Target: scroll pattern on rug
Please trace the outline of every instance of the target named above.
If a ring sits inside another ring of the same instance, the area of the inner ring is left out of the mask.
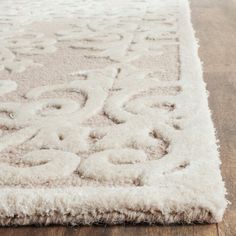
[[[92,1],[81,2],[83,8],[73,10],[74,4],[67,4],[65,10],[62,1],[55,1],[58,10],[58,14],[53,15],[47,7],[45,16],[41,16],[44,20],[55,19],[65,12],[73,16],[73,12],[80,12],[78,20],[70,24],[67,29],[55,32],[51,38],[46,37],[43,32],[28,31],[12,24],[20,32],[15,35],[6,34],[0,51],[2,59],[0,63],[1,68],[10,72],[22,72],[30,66],[39,64],[28,57],[34,55],[44,55],[55,52],[60,44],[64,44],[70,49],[75,51],[86,59],[97,60],[105,60],[107,64],[102,68],[96,69],[72,71],[68,76],[73,77],[72,81],[58,84],[51,84],[32,88],[23,95],[24,102],[13,102],[9,101],[0,103],[1,145],[0,183],[4,185],[41,185],[46,183],[50,186],[66,185],[104,185],[109,184],[120,185],[151,185],[161,176],[170,174],[176,171],[183,171],[189,164],[185,157],[173,162],[183,141],[180,137],[184,131],[188,119],[187,114],[198,109],[196,101],[190,109],[183,103],[182,98],[184,87],[181,81],[180,65],[178,23],[178,1],[159,1],[157,5],[151,1],[134,1],[138,4],[133,8],[132,1],[116,6],[116,11],[109,11],[109,7],[103,7]],[[1,96],[17,90],[17,81],[1,80],[0,92]],[[5,23],[14,22],[19,13],[14,13]],[[0,20],[4,25],[4,16]],[[28,21],[27,14],[24,20]],[[97,11],[90,10],[94,7]],[[155,172],[155,176],[149,174]]]

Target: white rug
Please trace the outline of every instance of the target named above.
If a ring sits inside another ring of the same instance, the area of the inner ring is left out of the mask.
[[[111,224],[126,222],[170,223],[213,222],[221,221],[227,202],[225,198],[225,190],[219,167],[220,163],[214,130],[207,101],[207,94],[202,77],[202,70],[197,51],[197,44],[190,20],[190,12],[187,0],[85,0],[28,0],[22,1],[16,0],[12,6],[11,1],[1,1],[0,6],[0,129],[0,225],[51,224],[88,224],[100,222]]]

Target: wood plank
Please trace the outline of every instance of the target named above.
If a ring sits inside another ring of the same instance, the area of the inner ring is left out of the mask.
[[[40,227],[36,227],[30,226],[28,227],[10,227],[0,228],[0,235],[3,236],[32,236],[30,235],[37,236],[63,236],[66,230],[67,230],[65,227],[61,226]]]
[[[122,235],[133,236],[141,236],[145,235],[154,236],[189,236],[193,235],[193,225],[185,226],[153,226],[131,225],[124,225],[120,226],[92,226],[70,227],[57,226],[43,227],[19,227],[13,228],[15,227],[0,228],[0,236],[27,236],[31,235],[38,236],[89,236],[93,235],[100,236],[118,236]]]
[[[212,224],[210,225],[194,225],[194,231],[193,235],[196,236],[216,236],[218,235],[217,228],[217,224]]]
[[[132,225],[124,225],[120,226],[93,227],[95,226],[88,227],[68,228],[67,227],[65,235],[82,236],[98,235],[109,236],[118,236],[122,235],[133,236],[140,236],[147,235],[152,236],[156,235],[165,236],[189,236],[193,235],[193,227],[192,225],[186,226],[152,226]]]
[[[103,236],[105,231],[105,227],[95,226],[81,226],[79,227],[69,227],[67,228],[65,233],[64,236],[86,236],[90,235]]]
[[[128,225],[124,226],[117,226],[107,227],[104,236],[118,236],[122,235],[133,236],[143,236],[141,235],[156,236],[186,236],[193,235],[193,227],[192,225],[188,226],[147,226]]]

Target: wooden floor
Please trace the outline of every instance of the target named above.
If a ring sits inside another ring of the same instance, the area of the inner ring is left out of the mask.
[[[236,236],[236,141],[236,46],[236,0],[191,0],[192,18],[193,24],[200,42],[200,56],[204,63],[204,78],[207,83],[207,87],[210,92],[210,96],[209,101],[221,146],[222,172],[229,193],[228,198],[232,203],[225,215],[223,222],[219,224],[207,225],[175,226],[161,227],[163,226],[125,226],[103,227],[81,227],[75,228],[67,227],[50,227],[38,228],[32,227],[10,228],[0,228],[0,236],[40,236],[68,236],[87,236],[94,235],[98,236],[102,235],[106,236],[110,235],[114,236],[133,235],[137,236],[146,235],[181,236],[214,236],[218,235],[223,236]]]

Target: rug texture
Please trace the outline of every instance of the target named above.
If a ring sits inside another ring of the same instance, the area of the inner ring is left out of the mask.
[[[207,100],[207,94],[202,76],[201,64],[197,51],[198,47],[191,24],[188,0],[65,0],[15,0],[14,4],[10,1],[1,1],[0,6],[0,174],[0,225],[53,224],[80,224],[103,223],[114,224],[126,222],[170,223],[215,222],[221,221],[227,202],[225,198],[226,193],[220,170],[220,162],[214,129]]]

